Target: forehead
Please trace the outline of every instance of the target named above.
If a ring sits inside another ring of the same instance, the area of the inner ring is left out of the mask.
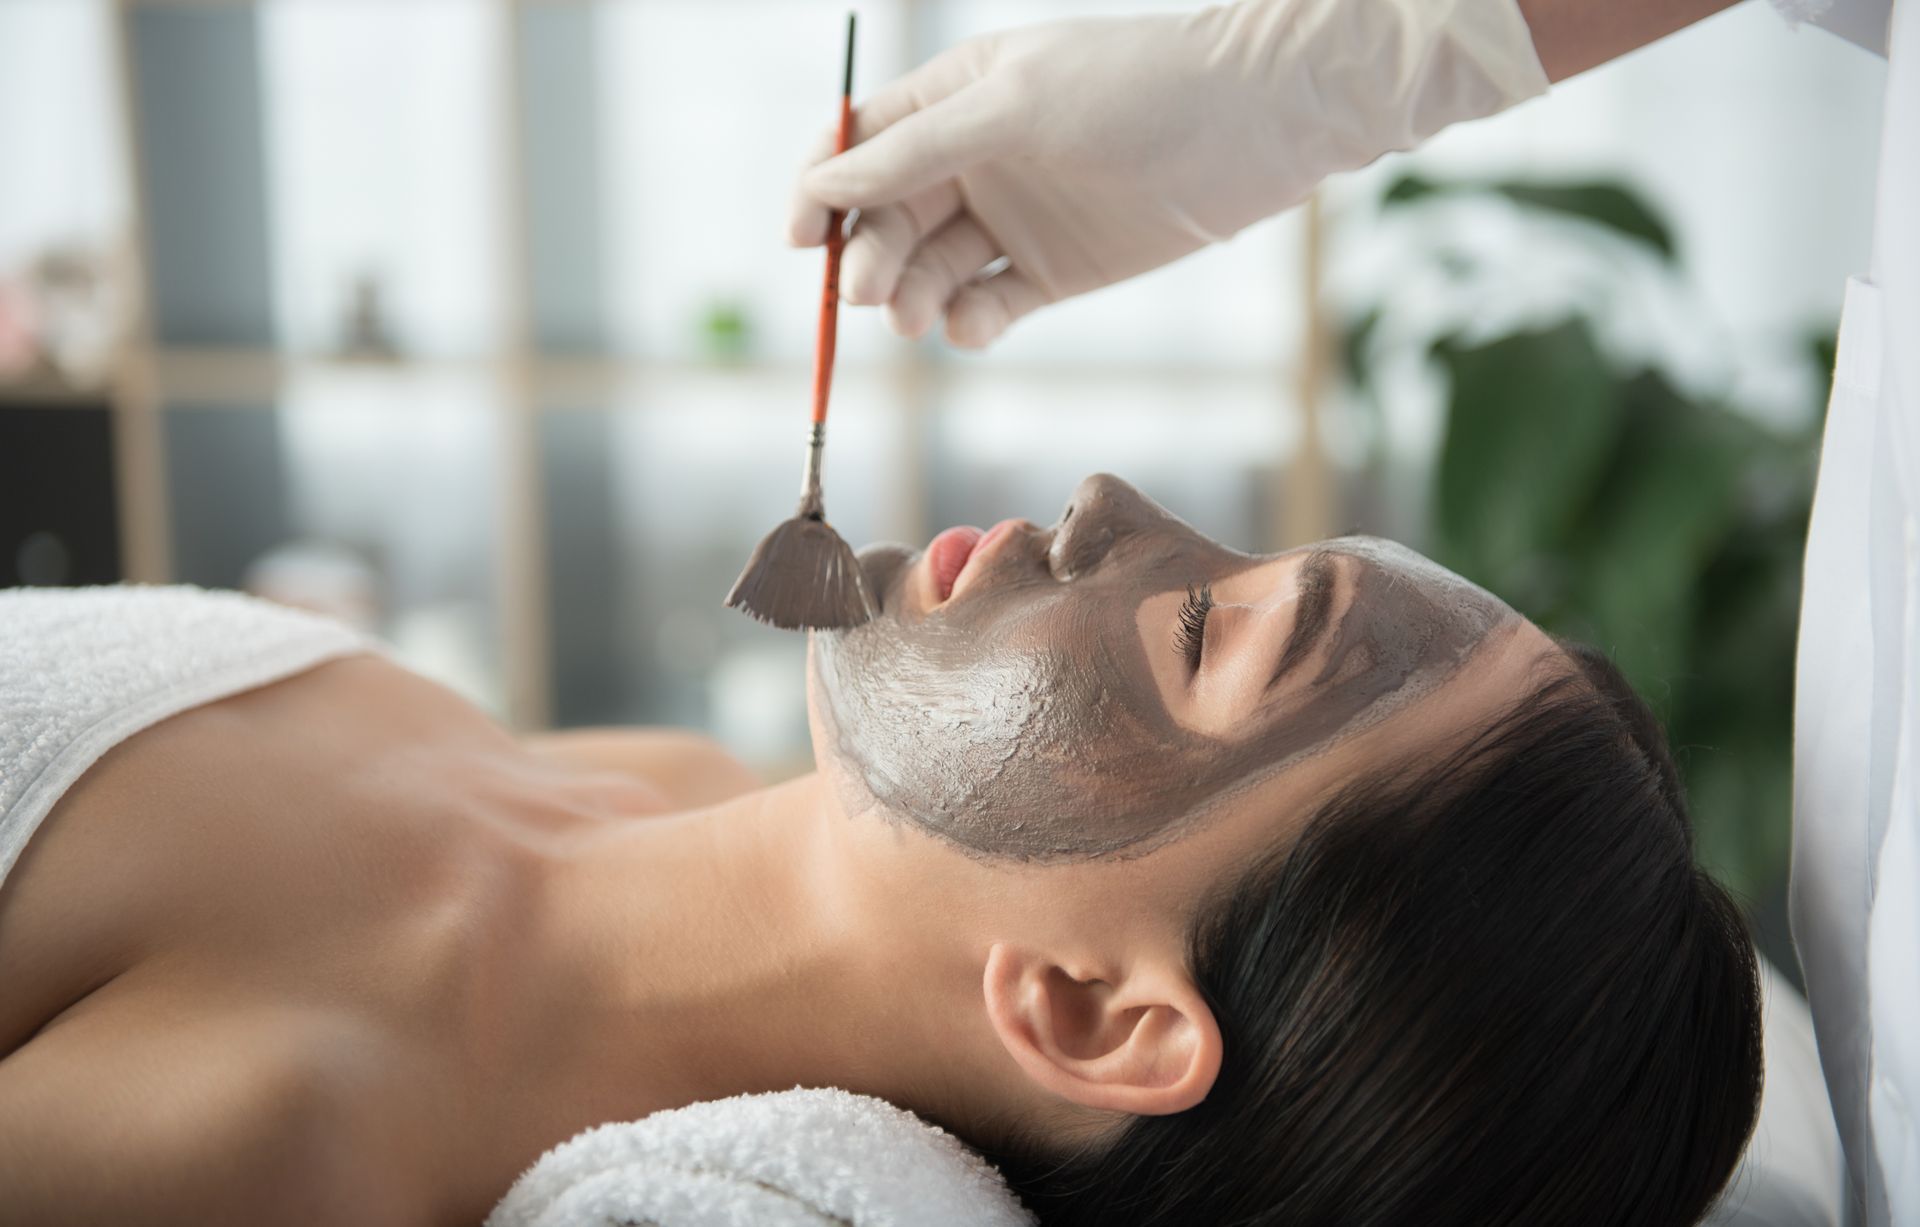
[[[1371,568],[1403,577],[1451,600],[1509,608],[1497,596],[1409,547],[1387,539],[1362,535],[1352,535],[1328,539],[1273,554],[1250,556],[1241,565],[1214,581],[1215,596],[1253,604],[1264,599],[1284,599],[1290,595],[1289,571],[1313,555],[1331,555],[1345,566]]]

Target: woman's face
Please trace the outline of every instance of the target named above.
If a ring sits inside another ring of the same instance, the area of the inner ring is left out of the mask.
[[[861,562],[883,606],[877,620],[851,631],[817,634],[812,642],[819,746],[856,808],[879,808],[985,859],[1072,860],[1148,852],[1202,821],[1225,799],[1373,728],[1454,678],[1489,641],[1524,622],[1497,598],[1408,550],[1380,539],[1350,536],[1264,558],[1242,554],[1207,539],[1116,478],[1098,474],[1083,481],[1051,529],[1008,520],[979,538],[965,530],[943,534],[922,554],[885,544],[862,551]]]

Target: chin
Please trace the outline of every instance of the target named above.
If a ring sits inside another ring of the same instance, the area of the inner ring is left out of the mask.
[[[857,551],[856,558],[871,591],[880,602],[881,616],[888,616],[894,613],[897,599],[896,594],[903,576],[919,555],[919,551],[902,544],[891,542],[879,542],[866,545]],[[809,656],[809,671],[811,676],[811,650]]]

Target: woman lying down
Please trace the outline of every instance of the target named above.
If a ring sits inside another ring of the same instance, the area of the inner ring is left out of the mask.
[[[1360,537],[1254,558],[1205,539],[1118,480],[1092,477],[1047,530],[1017,521],[921,555],[879,546],[861,558],[885,611],[868,627],[813,638],[808,683],[817,773],[766,788],[711,743],[673,732],[606,732],[517,741],[471,706],[318,621],[232,596],[131,590],[0,595],[4,786],[0,798],[0,1222],[474,1224],[543,1150],[590,1126],[744,1092],[831,1085],[893,1101],[990,1155],[1043,1221],[1065,1223],[1484,1224],[1691,1223],[1729,1177],[1755,1115],[1761,1064],[1755,958],[1734,905],[1693,863],[1687,815],[1656,723],[1599,653],[1553,640],[1494,597],[1401,547]]]

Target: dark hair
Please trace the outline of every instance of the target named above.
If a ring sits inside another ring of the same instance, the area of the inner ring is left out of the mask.
[[[1223,1029],[1224,1063],[1211,1094],[1186,1113],[1130,1119],[1115,1140],[1061,1157],[1024,1142],[989,1154],[1044,1224],[1459,1226],[1694,1223],[1733,1172],[1756,1116],[1762,1075],[1757,962],[1738,907],[1693,861],[1692,838],[1676,773],[1655,718],[1602,654],[1565,644],[1578,673],[1549,681],[1456,753],[1392,779],[1358,781],[1316,812],[1292,846],[1278,851],[1201,911],[1190,940],[1191,970]]]

